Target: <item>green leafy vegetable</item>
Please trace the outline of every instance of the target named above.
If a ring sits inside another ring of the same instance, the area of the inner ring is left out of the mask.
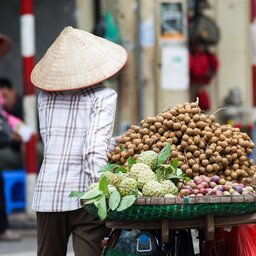
[[[91,199],[96,197],[104,193],[100,189],[96,187],[94,188],[93,189],[88,191],[89,192],[84,193],[84,195],[79,198],[83,199]]]
[[[121,200],[119,207],[118,206],[117,211],[122,211],[128,208],[132,205],[133,205],[136,200],[136,196],[134,195],[127,195],[129,196],[124,196]]]
[[[99,184],[99,189],[105,194],[109,193],[107,178],[104,176],[103,175],[100,179]]]
[[[116,210],[121,200],[121,197],[119,192],[117,191],[115,191],[111,193],[109,199],[109,207],[112,211]]]
[[[161,150],[158,156],[158,166],[165,163],[168,158],[169,158],[171,151],[171,147],[170,143],[167,143],[165,147]]]
[[[98,211],[98,215],[100,219],[100,220],[104,220],[107,216],[107,208],[105,195],[102,195],[99,200],[97,205]]]
[[[133,157],[129,156],[128,161],[128,167],[129,169],[133,166],[132,165],[136,163],[136,161]]]

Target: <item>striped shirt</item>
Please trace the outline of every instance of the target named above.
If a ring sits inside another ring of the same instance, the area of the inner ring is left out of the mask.
[[[33,210],[41,212],[57,212],[74,210],[80,208],[80,204],[78,198],[68,198],[69,194],[73,191],[86,191],[89,184],[98,180],[99,176],[99,169],[107,163],[107,153],[113,130],[115,116],[117,93],[113,90],[99,85],[93,87],[75,91],[63,92],[40,92],[38,99],[39,124],[41,136],[44,144],[44,157],[37,180],[34,193],[32,205]]]

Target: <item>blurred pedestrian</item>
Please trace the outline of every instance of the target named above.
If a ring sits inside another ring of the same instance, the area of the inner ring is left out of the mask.
[[[15,241],[21,238],[16,234],[9,230],[9,225],[8,218],[6,212],[5,201],[4,190],[4,186],[3,179],[1,173],[0,174],[0,241],[4,240],[5,241]],[[8,124],[7,120],[2,113],[1,104],[3,101],[2,95],[0,93],[0,149],[4,147],[8,146],[11,141],[11,133],[12,135],[11,129]],[[7,36],[0,34],[0,58],[4,56],[9,50],[11,46],[11,39]]]
[[[42,90],[38,97],[39,125],[44,147],[44,158],[40,170],[33,198],[32,209],[36,211],[37,223],[38,255],[43,256],[62,256],[66,255],[69,237],[72,233],[74,251],[76,256],[87,255],[100,256],[100,246],[101,240],[110,233],[104,223],[94,216],[88,214],[86,210],[82,208],[78,199],[68,197],[71,191],[86,191],[89,185],[99,179],[99,169],[107,163],[107,153],[112,134],[115,117],[117,95],[114,90],[104,87],[101,82],[116,74],[125,65],[127,58],[127,53],[121,46],[87,32],[70,27],[66,27],[33,70],[31,76],[33,84]]]
[[[3,107],[5,111],[14,116],[23,120],[23,104],[21,95],[20,95],[14,87],[10,79],[2,77],[1,79],[0,77],[0,88],[2,91],[4,99],[4,103]]]
[[[5,117],[9,126],[11,130],[11,138],[10,143],[4,147],[0,147],[0,170],[4,170],[21,169],[23,168],[23,159],[22,144],[29,141],[29,140],[33,133],[34,132],[32,128],[28,126],[19,118],[8,113],[4,110],[4,106],[5,100],[4,96],[3,91],[0,86],[0,109],[1,115]]]
[[[1,169],[0,172],[0,241],[16,241],[20,239],[21,237],[15,232],[10,231],[9,226],[8,216],[7,216],[5,203],[4,188],[4,182],[1,173]],[[10,127],[9,127],[7,118],[3,115],[1,111],[0,112],[0,149],[5,147],[9,145],[11,143],[12,139],[12,132]]]
[[[10,80],[7,78],[0,78],[0,88],[3,99],[1,104],[3,109],[4,114],[8,120],[9,124],[11,127],[13,132],[12,135],[12,140],[8,147],[3,147],[5,148],[0,149],[0,169],[23,169],[23,157],[24,159],[22,148],[22,144],[28,141],[31,135],[32,129],[23,122],[23,105],[21,96],[14,87]],[[42,153],[38,154],[38,156],[42,157]]]

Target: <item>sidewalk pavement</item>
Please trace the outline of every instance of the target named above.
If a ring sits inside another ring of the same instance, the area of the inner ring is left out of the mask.
[[[24,212],[19,212],[21,213],[14,213],[9,216],[10,227],[12,231],[16,232],[21,235],[22,239],[19,241],[11,242],[7,242],[1,241],[0,244],[0,256],[35,256],[36,254],[36,224],[35,215],[23,213]],[[74,255],[71,242],[69,242],[68,247],[68,251],[67,256],[69,256]]]

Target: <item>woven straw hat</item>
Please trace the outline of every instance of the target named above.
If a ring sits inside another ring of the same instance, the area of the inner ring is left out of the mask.
[[[66,27],[61,33],[32,71],[31,76],[32,83],[37,87],[49,91],[62,91],[83,88],[97,84],[109,78],[117,73],[125,64],[127,60],[127,53],[125,49],[119,45],[102,38],[81,30],[70,27]]]

